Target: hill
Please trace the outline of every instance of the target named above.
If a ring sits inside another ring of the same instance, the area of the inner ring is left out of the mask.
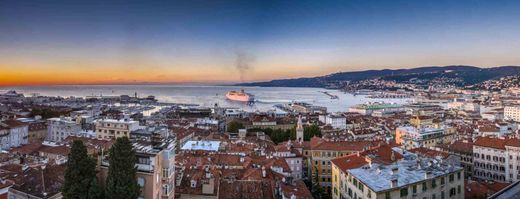
[[[324,76],[275,80],[263,82],[256,82],[236,84],[239,86],[252,86],[275,87],[313,87],[336,88],[342,88],[346,85],[359,81],[376,79],[401,83],[412,83],[420,85],[428,85],[434,83],[442,82],[456,86],[466,86],[481,83],[485,81],[499,78],[510,75],[520,74],[520,66],[503,66],[488,68],[482,68],[474,66],[465,66],[455,65],[453,66],[429,66],[406,69],[400,69],[392,70],[388,69],[382,70],[372,70],[334,73],[329,75]]]

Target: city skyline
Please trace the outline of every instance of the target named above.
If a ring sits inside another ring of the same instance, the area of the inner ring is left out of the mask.
[[[0,85],[94,84],[149,83],[203,83],[207,84],[258,81],[276,79],[326,75],[333,72],[378,69],[410,68],[419,66],[468,65],[487,67],[506,65],[519,65],[520,42],[515,37],[520,34],[517,8],[520,3],[513,1],[438,1],[434,2],[414,1],[333,1],[322,2],[304,1],[272,1],[168,2],[113,1],[109,3],[98,1],[78,3],[55,1],[45,3],[10,1],[2,1],[0,5]]]

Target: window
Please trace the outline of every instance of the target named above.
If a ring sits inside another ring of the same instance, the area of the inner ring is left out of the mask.
[[[385,195],[385,199],[391,199],[390,194],[390,192],[386,192]]]
[[[436,199],[436,195],[434,194],[433,193],[431,199]]]
[[[443,177],[441,177],[441,185],[444,185],[445,183],[445,178]]]
[[[457,175],[457,179],[460,180],[461,178],[461,172],[458,172]]]
[[[457,195],[456,194],[456,189],[455,188],[451,188],[449,193],[450,197]]]
[[[415,194],[416,192],[417,194],[417,185],[413,185],[412,189],[413,191],[411,192]]]
[[[408,188],[404,188],[400,190],[400,197],[404,197],[408,195]]]
[[[437,180],[433,179],[431,184],[432,188],[435,188],[436,186],[436,181]]]
[[[357,186],[357,179],[353,179],[353,185],[356,186]]]
[[[425,191],[427,190],[427,184],[428,183],[424,182],[422,184],[422,190]]]
[[[449,177],[449,182],[453,182],[454,180],[454,174],[450,174]]]
[[[145,182],[144,178],[140,177],[138,177],[137,181],[140,187],[144,187]]]
[[[457,188],[457,193],[460,194],[461,192],[461,186],[459,184]]]

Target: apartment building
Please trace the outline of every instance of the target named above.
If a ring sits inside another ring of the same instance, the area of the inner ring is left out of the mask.
[[[318,183],[323,187],[329,192],[331,191],[332,173],[332,167],[331,160],[335,158],[352,154],[366,150],[370,148],[378,145],[384,143],[383,141],[330,141],[315,137],[311,139],[308,147],[304,147],[304,155],[307,159],[307,163],[308,174],[314,182],[315,178],[314,177],[316,174],[318,177]]]
[[[81,132],[81,125],[77,123],[76,122],[75,120],[69,117],[60,117],[58,118],[51,118],[47,120],[48,122],[48,134],[46,139],[49,141],[57,142],[61,142],[65,140],[68,136],[75,135],[79,135]]]
[[[141,196],[137,199],[173,199],[175,195],[174,187],[175,187],[174,181],[175,177],[174,173],[175,169],[175,141],[168,139],[163,139],[157,142],[148,142],[141,140],[138,142],[134,142],[134,149],[136,152],[137,163],[135,164],[137,168],[137,182],[141,188]],[[108,172],[109,163],[107,157],[103,156],[100,162],[100,176],[99,174],[100,181],[103,186],[106,184],[106,179]]]
[[[411,149],[421,147],[432,147],[436,145],[441,143],[450,142],[453,137],[453,133],[447,133],[446,128],[436,128],[426,127],[418,128],[411,126],[400,127],[396,128],[396,135],[395,140],[397,144],[401,144],[406,149]]]
[[[421,157],[413,153],[407,152],[397,148],[392,148],[388,145],[385,145],[363,152],[332,160],[333,170],[333,186],[332,199],[357,199],[361,198],[374,199],[407,198],[450,199],[463,199],[465,191],[464,186],[464,173],[462,167],[455,165],[443,163],[438,159],[434,158]]]
[[[492,180],[500,182],[514,182],[520,180],[520,139],[512,138],[502,138],[480,137],[474,142],[473,151],[474,158],[473,163],[474,173],[474,177],[485,180]]]
[[[13,147],[18,147],[20,146],[28,143],[28,124],[16,120],[11,119],[11,120],[0,121],[0,145],[2,149],[6,149],[7,150]]]
[[[330,114],[328,115],[320,115],[319,117],[319,121],[327,125],[330,125],[332,128],[337,129],[346,129],[347,127],[347,119],[345,116],[341,115]]]
[[[96,137],[99,139],[115,139],[121,137],[125,137],[123,136],[129,137],[131,132],[140,128],[138,121],[134,121],[129,119],[122,119],[118,120],[112,119],[102,119],[96,121]]]
[[[520,106],[518,105],[514,106],[508,106],[504,107],[504,119],[508,119],[513,120],[519,122],[520,122]]]

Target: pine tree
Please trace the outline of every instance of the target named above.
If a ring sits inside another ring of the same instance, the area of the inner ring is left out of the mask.
[[[130,141],[127,137],[123,137],[117,139],[114,145],[110,148],[109,153],[109,167],[107,179],[107,183],[106,194],[107,198],[114,199],[136,199],[140,194],[140,188],[137,182],[135,162],[136,162],[135,152]]]
[[[65,173],[65,180],[64,185],[62,190],[62,194],[64,199],[87,199],[89,195],[88,193],[91,186],[93,180],[97,182],[95,169],[96,163],[94,159],[88,156],[86,148],[82,141],[77,140],[72,143],[71,151],[68,156],[67,167]]]

